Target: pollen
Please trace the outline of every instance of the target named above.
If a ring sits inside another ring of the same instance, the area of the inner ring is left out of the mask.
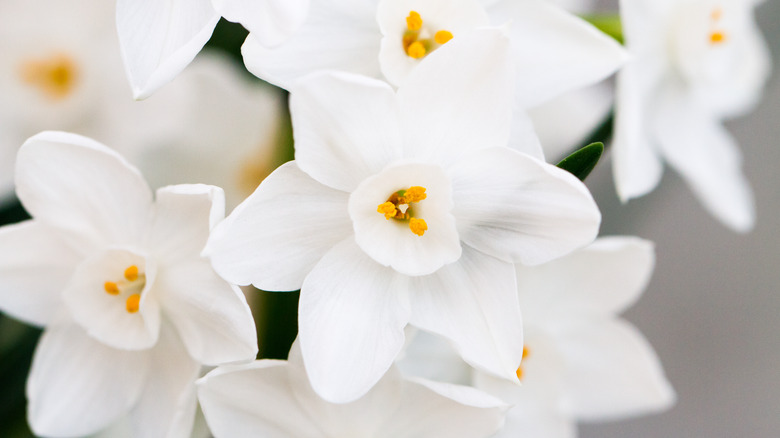
[[[134,313],[138,312],[140,304],[140,300],[141,298],[140,294],[132,294],[127,298],[126,303],[126,309],[128,313]]]
[[[407,29],[411,31],[418,31],[422,29],[423,21],[419,13],[415,11],[410,11],[409,15],[406,17]]]
[[[419,236],[423,236],[425,232],[428,228],[427,223],[423,219],[417,218],[411,218],[409,222],[409,227],[411,231],[415,234]]]
[[[435,34],[434,38],[435,42],[441,45],[445,44],[446,43],[452,39],[453,37],[452,33],[446,30],[440,30]]]
[[[117,283],[108,281],[104,283],[104,290],[108,293],[112,295],[118,295],[120,292]]]
[[[381,204],[377,207],[377,212],[384,214],[385,218],[389,220],[394,217],[395,217],[398,212],[396,205],[389,201]]]
[[[427,198],[426,189],[420,186],[413,186],[406,190],[402,197],[405,203],[411,203],[418,202]]]
[[[720,31],[715,31],[710,34],[710,43],[714,45],[716,45],[722,43],[726,41],[726,36],[724,32]]]
[[[427,51],[423,43],[419,41],[415,41],[410,44],[407,50],[407,54],[412,58],[417,59],[421,59],[426,55]]]
[[[28,60],[22,64],[20,71],[20,75],[23,82],[39,89],[39,91],[47,97],[53,100],[60,100],[69,96],[75,88],[79,74],[76,63],[69,57],[63,54],[53,54],[55,55],[42,59],[36,59]]]
[[[134,281],[138,279],[138,268],[136,265],[132,265],[125,269],[124,273],[124,277],[129,281]]]

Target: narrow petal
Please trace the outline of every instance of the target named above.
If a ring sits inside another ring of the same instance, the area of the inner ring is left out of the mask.
[[[674,403],[675,393],[666,379],[656,354],[641,334],[632,326],[621,320],[604,320],[597,322],[589,320],[581,323],[572,322],[568,330],[561,330],[555,335],[559,350],[570,364],[565,375],[566,403],[569,412],[579,419],[587,421],[615,419],[664,410]]]
[[[458,222],[461,240],[481,251],[507,261],[533,265],[543,263],[567,253],[592,241],[596,236],[600,221],[600,214],[596,205],[586,187],[570,173],[507,148],[493,148],[470,154],[450,169],[455,205],[453,212]]]
[[[328,188],[317,182],[300,170],[294,161],[280,167],[262,182],[256,191],[215,228],[204,253],[210,257],[216,271],[230,282],[241,285],[253,284],[262,290],[279,291],[288,291],[300,289],[303,279],[325,253],[334,245],[352,233],[352,227],[347,210],[348,194]]]
[[[484,254],[465,245],[459,262],[448,265],[430,276],[411,278],[409,297],[412,307],[411,324],[449,339],[466,362],[490,373],[509,379],[516,379],[515,372],[521,361],[523,348],[522,322],[516,292],[515,273],[513,265]]]
[[[375,18],[375,2],[359,2],[348,0],[316,1],[311,2],[307,18],[299,30],[283,44],[277,47],[269,48],[253,33],[249,35],[242,48],[243,58],[248,70],[257,76],[282,88],[289,89],[297,79],[315,71],[332,69],[351,72],[371,77],[381,77],[378,56],[381,36]]]
[[[200,364],[189,356],[181,341],[171,327],[165,325],[161,331],[159,342],[151,352],[149,373],[141,396],[131,414],[133,436],[148,438],[188,438],[192,429],[197,405],[195,382],[199,375],[201,368]]]
[[[710,115],[708,109],[700,107],[678,89],[670,86],[659,95],[658,110],[654,113],[655,119],[654,131],[665,159],[679,172],[709,212],[727,226],[735,231],[744,233],[752,229],[755,222],[755,209],[753,193],[742,169],[742,157],[736,142],[714,116]]]
[[[409,320],[409,305],[406,290],[406,277],[369,259],[350,237],[337,245],[323,257],[306,278],[302,287],[299,308],[299,338],[306,368],[314,390],[323,398],[334,403],[345,403],[363,396],[387,371],[404,344],[404,328]]]
[[[159,272],[155,286],[159,295],[166,314],[176,328],[189,354],[201,364],[214,365],[232,362],[251,360],[257,355],[257,339],[254,321],[244,296],[238,288],[229,284],[215,273],[207,259],[196,259],[171,266],[167,266]]]
[[[109,245],[137,244],[145,233],[150,213],[152,200],[151,191],[139,172],[115,152],[92,140],[77,135],[60,132],[44,132],[29,139],[20,149],[16,168],[17,194],[28,212],[38,220],[74,235],[75,246],[89,252],[91,248]]]
[[[516,75],[517,88],[515,92],[522,104],[521,108],[528,109],[552,99],[565,92],[598,82],[614,73],[627,59],[625,52],[617,42],[583,20],[567,12],[548,1],[538,0],[517,1],[504,0],[490,6],[488,10],[494,24],[502,24],[509,21],[509,32],[512,43],[512,55],[517,66]]]
[[[228,20],[241,23],[247,29],[264,45],[269,47],[277,45],[283,42],[288,38],[301,26],[307,15],[310,0],[212,0],[215,9]]]
[[[404,134],[404,157],[447,164],[456,161],[465,151],[508,145],[513,104],[514,76],[512,63],[509,57],[509,40],[500,29],[482,29],[452,40],[428,56],[414,71],[398,91]]]
[[[43,326],[49,323],[56,312],[63,304],[61,295],[81,258],[77,252],[63,242],[57,231],[37,221],[31,220],[25,222],[0,228],[0,307],[4,313],[32,324]]]
[[[338,190],[351,191],[365,178],[379,172],[388,164],[401,158],[401,142],[398,106],[394,91],[384,82],[352,74],[327,72],[308,76],[295,86],[290,102],[296,150],[296,161],[301,169],[322,184]]]
[[[48,436],[81,436],[96,432],[112,423],[129,410],[138,399],[148,372],[150,358],[146,352],[135,352],[113,349],[95,340],[74,323],[58,322],[48,327],[37,347],[27,384],[28,410],[28,419],[35,435]]]
[[[214,28],[219,19],[219,15],[214,9],[210,0],[194,0],[183,2],[172,0],[117,0],[117,28],[121,50],[126,70],[135,98],[140,99],[146,98],[181,72],[194,58],[211,36]]]

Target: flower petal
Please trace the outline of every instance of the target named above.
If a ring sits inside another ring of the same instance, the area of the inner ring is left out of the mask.
[[[49,326],[40,341],[35,354],[27,385],[28,409],[28,419],[35,434],[45,436],[81,436],[96,432],[112,423],[129,410],[138,399],[149,369],[149,357],[147,353],[113,349],[88,336],[80,327],[67,321],[60,321]]]
[[[244,296],[238,288],[229,284],[214,272],[208,260],[198,259],[179,263],[160,270],[154,287],[159,290],[160,300],[167,316],[175,326],[189,354],[201,364],[213,365],[254,359],[257,353],[257,336],[253,318]]]
[[[285,291],[300,289],[303,279],[319,260],[334,245],[353,233],[347,210],[348,194],[328,188],[319,183],[300,170],[294,161],[283,165],[263,181],[256,191],[215,228],[204,252],[212,261],[215,270],[224,278],[233,283],[241,285],[253,284],[262,290]]]
[[[512,43],[512,55],[516,64],[516,95],[521,102],[521,108],[528,109],[545,102],[565,92],[598,82],[614,73],[627,59],[626,53],[618,43],[583,20],[567,12],[548,1],[538,0],[515,1],[504,0],[490,6],[488,10],[494,24],[503,24],[510,20],[509,32]]]
[[[64,244],[58,232],[35,220],[30,220],[18,224],[10,225],[0,228],[0,307],[4,313],[32,324],[43,326],[50,322],[56,311],[63,305],[61,295],[81,258],[75,250]]]
[[[454,345],[463,359],[471,365],[501,377],[513,379],[522,357],[523,344],[522,323],[516,291],[514,266],[482,253],[465,245],[462,256],[457,263],[449,264],[430,276],[411,278],[409,297],[412,304],[412,325],[448,338]]]
[[[219,15],[214,9],[210,0],[193,0],[185,2],[170,0],[117,0],[117,27],[122,55],[135,99],[143,99],[171,80],[189,64],[209,39],[219,19]]]
[[[108,245],[137,244],[145,233],[150,213],[152,200],[151,191],[138,171],[116,153],[99,143],[78,135],[60,132],[43,132],[29,139],[20,149],[16,168],[17,193],[26,210],[37,220],[73,235],[73,246],[87,253],[94,247],[103,248]]]
[[[452,40],[428,56],[414,71],[398,91],[404,134],[404,158],[439,163],[445,165],[459,159],[463,152],[497,146],[506,146],[509,138],[514,85],[513,68],[509,55],[509,40],[500,29],[481,29]]]
[[[567,253],[592,241],[596,236],[600,220],[598,208],[584,185],[568,172],[506,148],[493,148],[470,154],[450,169],[455,205],[453,212],[458,223],[461,240],[481,251],[507,261],[533,265],[540,264]]]
[[[408,322],[410,313],[406,287],[406,277],[369,259],[350,237],[337,245],[323,257],[306,278],[302,287],[299,306],[299,339],[307,371],[313,388],[322,398],[335,403],[345,403],[363,396],[387,371],[404,344],[404,328]]]
[[[265,46],[274,46],[282,43],[288,38],[299,28],[306,18],[310,0],[212,0],[214,8],[224,17],[228,20],[241,23],[247,29]]]
[[[399,116],[395,93],[386,83],[357,75],[337,72],[326,72],[309,76],[296,84],[290,102],[296,151],[296,161],[301,169],[322,184],[338,190],[351,191],[365,178],[382,170],[385,166],[401,157],[401,144]]]

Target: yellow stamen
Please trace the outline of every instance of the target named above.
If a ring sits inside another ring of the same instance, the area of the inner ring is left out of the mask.
[[[126,301],[126,308],[127,312],[131,313],[135,313],[139,311],[140,301],[141,297],[140,294],[133,294],[128,297]]]
[[[381,204],[377,207],[377,212],[384,214],[385,218],[388,220],[394,217],[397,213],[396,205],[389,201]]]
[[[131,265],[131,266],[127,268],[124,272],[124,277],[129,281],[133,281],[137,280],[138,276],[138,267],[135,265]]]
[[[530,354],[530,349],[524,345],[522,355],[522,359],[526,359]]]
[[[407,51],[407,55],[415,59],[421,59],[426,55],[427,51],[423,43],[419,41],[416,41],[409,45]]]
[[[121,292],[120,291],[117,284],[113,282],[108,281],[104,283],[104,288],[106,292],[112,295],[117,295]]]
[[[726,36],[724,32],[720,31],[715,31],[710,34],[710,41],[712,45],[719,44],[725,42],[726,38]]]
[[[518,367],[516,371],[516,377],[517,375],[518,380],[522,380],[524,374],[522,365]]]
[[[413,186],[406,190],[402,197],[405,203],[409,203],[418,202],[427,198],[426,189],[420,186]]]
[[[421,17],[419,13],[415,11],[411,11],[406,19],[407,25],[408,30],[413,31],[419,31],[422,27],[423,22]]]
[[[453,37],[452,33],[446,30],[441,30],[435,33],[434,39],[439,45],[444,44],[451,40]]]
[[[78,72],[76,65],[70,57],[60,54],[56,54],[52,57],[40,60],[31,60],[27,61],[23,64],[20,72],[22,80],[26,83],[37,87],[48,97],[54,100],[62,99],[68,96],[75,88]]]
[[[419,236],[423,236],[423,235],[428,228],[427,223],[423,219],[417,218],[411,218],[409,224],[410,230],[415,234]]]
[[[713,10],[711,14],[711,17],[713,21],[719,21],[722,17],[722,9],[718,7]]]

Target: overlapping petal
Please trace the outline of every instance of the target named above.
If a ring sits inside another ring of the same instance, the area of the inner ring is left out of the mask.
[[[212,0],[213,6],[222,16],[231,21],[239,22],[252,33],[253,37],[258,39],[264,46],[274,46],[283,42],[293,34],[305,20],[309,5],[309,0]]]

